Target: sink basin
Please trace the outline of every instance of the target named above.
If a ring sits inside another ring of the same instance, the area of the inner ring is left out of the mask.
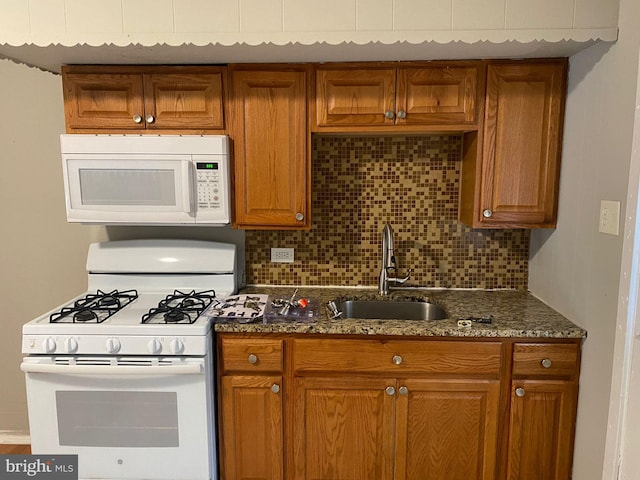
[[[372,300],[344,300],[346,301],[336,302],[337,309],[342,312],[341,318],[382,319],[415,320],[440,320],[448,318],[447,312],[440,306],[433,303],[417,301],[394,301]]]

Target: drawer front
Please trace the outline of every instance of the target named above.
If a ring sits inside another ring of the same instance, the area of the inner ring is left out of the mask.
[[[221,341],[222,357],[222,369],[224,373],[235,372],[282,372],[283,364],[282,340],[278,339],[258,339],[236,338],[228,338],[222,337]]]
[[[315,374],[323,372],[380,373],[395,375],[412,374],[465,374],[487,376],[499,376],[501,364],[501,344],[497,342],[410,341],[305,339],[295,339],[292,343],[293,364],[296,374]]]
[[[579,344],[528,344],[518,343],[514,345],[513,360],[513,376],[572,376],[578,373],[579,367]]]

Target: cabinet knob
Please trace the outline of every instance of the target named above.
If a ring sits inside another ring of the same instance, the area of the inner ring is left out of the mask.
[[[143,119],[142,116],[135,114],[137,115],[133,115],[133,120],[136,124],[140,124],[141,123]]]
[[[398,390],[399,394],[404,396],[408,395],[408,388],[405,386],[400,386]]]
[[[295,217],[296,221],[303,221],[304,219],[304,214],[299,212],[295,214]]]
[[[277,384],[273,384],[271,387],[271,391],[275,394],[279,393],[280,391],[280,386]]]
[[[515,391],[515,394],[517,397],[521,397],[525,396],[525,389],[521,387],[517,387]]]
[[[403,358],[399,355],[395,355],[392,357],[392,361],[395,365],[399,365],[402,364],[403,360]]]
[[[398,111],[397,116],[397,117],[401,119],[405,119],[407,117],[407,113],[406,112],[401,110],[402,111]]]
[[[258,357],[254,354],[250,354],[248,357],[248,359],[249,363],[255,365],[258,361]]]
[[[153,115],[147,115],[146,118],[146,122],[149,123],[154,123],[155,119]]]
[[[385,118],[388,119],[393,119],[395,116],[394,112],[390,110],[387,110],[385,113]]]
[[[541,361],[542,368],[543,367],[548,369],[552,366],[552,362],[550,359],[546,358]]]
[[[492,210],[488,209],[484,209],[482,213],[483,217],[488,218],[492,217],[493,213]]]
[[[387,388],[386,386],[385,392],[387,395],[392,396],[395,394],[395,388],[392,386],[388,386]]]

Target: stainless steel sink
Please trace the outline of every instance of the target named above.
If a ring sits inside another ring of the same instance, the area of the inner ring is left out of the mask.
[[[377,319],[420,320],[440,320],[448,318],[447,312],[439,305],[432,303],[420,301],[400,301],[368,300],[347,300],[335,303],[341,314],[340,318]]]

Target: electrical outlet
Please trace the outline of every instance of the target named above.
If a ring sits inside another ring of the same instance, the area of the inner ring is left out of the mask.
[[[599,232],[614,235],[619,235],[620,201],[608,201],[602,200],[600,208],[599,227]]]
[[[294,248],[271,248],[271,262],[280,263],[294,263]]]

